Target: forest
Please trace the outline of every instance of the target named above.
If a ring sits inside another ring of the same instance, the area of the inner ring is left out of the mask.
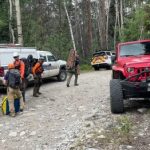
[[[35,47],[40,50],[48,50],[52,52],[57,56],[66,59],[68,53],[71,48],[76,48],[83,60],[82,63],[89,63],[88,58],[91,58],[92,53],[97,50],[114,50],[117,43],[120,42],[132,41],[142,39],[150,39],[150,0],[20,0],[19,9],[20,9],[19,14],[21,19],[19,26],[17,23],[17,15],[16,1],[19,3],[19,0],[4,0],[0,0],[0,44],[9,43],[19,43],[19,38],[17,37],[22,37],[22,45],[26,47]],[[22,31],[20,34],[17,27],[21,26]]]

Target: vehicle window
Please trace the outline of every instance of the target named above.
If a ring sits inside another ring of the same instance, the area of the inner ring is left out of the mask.
[[[139,43],[126,45],[121,46],[120,49],[120,56],[124,57],[122,56],[124,56],[128,57],[126,56],[130,56],[145,55],[150,55],[150,42],[143,42]]]
[[[97,52],[92,55],[94,56],[103,56],[107,54],[104,52]]]
[[[47,61],[46,56],[40,54],[40,57],[44,57],[44,62],[46,62]]]
[[[106,54],[110,56],[112,54],[110,52],[106,52]]]
[[[47,55],[48,61],[55,61],[56,60],[54,56],[52,55]]]

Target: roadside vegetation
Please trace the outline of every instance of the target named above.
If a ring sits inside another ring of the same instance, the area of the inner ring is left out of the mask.
[[[109,128],[103,129],[97,125],[96,128],[90,129],[89,132],[85,132],[85,134],[81,134],[82,136],[77,138],[77,139],[72,145],[70,148],[70,150],[85,150],[83,149],[88,148],[103,149],[118,149],[120,145],[130,145],[133,141],[134,140],[133,131],[134,123],[133,123],[131,118],[127,116],[120,116]]]

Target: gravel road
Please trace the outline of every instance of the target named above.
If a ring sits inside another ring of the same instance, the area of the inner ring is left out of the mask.
[[[7,116],[0,115],[0,150],[72,150],[99,150],[103,149],[112,150],[139,149],[144,150],[150,149],[149,130],[149,116],[150,118],[149,107],[150,105],[148,101],[146,106],[143,102],[138,103],[132,102],[128,108],[126,114],[120,115],[115,115],[111,114],[110,110],[109,99],[109,81],[111,77],[111,70],[101,70],[87,73],[82,73],[79,77],[79,86],[74,86],[72,81],[69,88],[66,86],[66,82],[57,82],[56,80],[52,80],[48,82],[43,84],[41,88],[42,95],[38,98],[32,98],[32,87],[28,88],[26,95],[27,99],[26,106],[24,112],[19,114],[14,118]],[[129,139],[124,142],[120,141],[114,146],[113,136],[110,136],[113,130],[116,125],[118,125],[118,119],[123,118],[126,122],[125,127],[130,130],[130,126],[129,120],[132,120],[132,129],[130,133],[123,130],[117,130],[120,134],[120,131],[126,136],[121,137]],[[99,134],[98,138],[102,140],[97,142],[93,141],[92,143],[87,142],[90,138],[95,139],[89,133],[96,129]],[[110,139],[106,138],[109,132]],[[142,140],[144,136],[145,140]],[[100,143],[102,144],[95,144]]]

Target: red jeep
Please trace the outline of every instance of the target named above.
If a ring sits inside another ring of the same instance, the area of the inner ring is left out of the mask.
[[[111,112],[114,113],[123,113],[124,111],[124,101],[125,99],[134,98],[150,98],[150,39],[146,40],[142,40],[130,42],[123,43],[119,43],[116,48],[116,55],[114,58],[112,55],[112,60],[114,63],[112,67],[112,79],[110,82],[110,94]]]

